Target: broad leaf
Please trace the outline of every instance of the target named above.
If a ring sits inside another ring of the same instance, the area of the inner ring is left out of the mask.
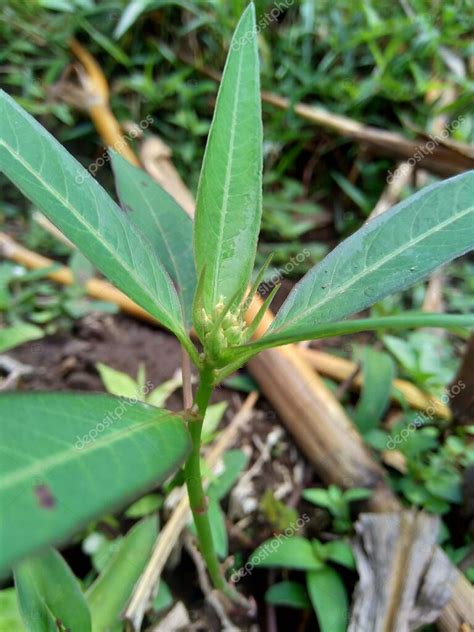
[[[97,579],[88,590],[86,595],[92,618],[92,632],[102,632],[111,628],[120,622],[119,617],[129,598],[134,586],[144,569],[149,558],[158,533],[157,519],[149,517],[143,520],[134,526],[125,537]]]
[[[0,90],[0,168],[6,175],[111,281],[148,312],[176,334],[189,347],[193,347],[185,334],[177,294],[169,277],[146,238],[134,225],[97,182],[52,136],[4,92]]]
[[[345,540],[333,540],[323,545],[323,552],[325,559],[330,560],[348,568],[353,570],[355,567],[355,562],[351,546]]]
[[[312,604],[317,616],[321,632],[346,632],[348,623],[348,598],[344,584],[336,571],[331,568],[326,566],[321,570],[308,572],[306,576],[307,580],[307,588]]]
[[[131,222],[135,224],[147,237],[177,288],[186,324],[190,328],[192,316],[192,305],[196,282],[196,276],[192,244],[192,220],[177,202],[154,180],[146,172],[132,165],[117,153],[110,151],[116,184],[117,192],[123,208]]]
[[[284,535],[280,535],[265,542],[253,553],[249,561],[250,564],[263,567],[279,567],[303,570],[316,570],[322,568],[322,563],[315,557],[311,543],[305,538],[298,536],[288,537]]]
[[[442,264],[474,248],[474,170],[425,188],[367,224],[333,250],[322,262],[318,264],[295,286],[278,313],[269,333],[275,338],[296,335],[300,338],[313,338],[318,326],[340,320],[371,305],[385,296],[408,287],[421,279]]]
[[[283,606],[301,609],[309,608],[311,604],[308,598],[306,591],[302,585],[293,581],[284,581],[273,585],[268,589],[265,595],[265,602],[278,606]]]
[[[194,240],[198,277],[204,272],[203,289],[203,302],[206,310],[210,311],[222,297],[229,299],[235,296],[236,302],[243,297],[252,273],[261,218],[262,131],[258,54],[256,38],[255,10],[252,3],[243,13],[232,40],[218,95],[213,119],[208,139],[197,195]]]
[[[28,632],[57,632],[59,628],[58,621],[66,629],[74,630],[74,632],[91,632],[91,619],[90,612],[78,582],[68,565],[59,553],[50,547],[46,551],[20,563],[14,570],[14,575],[20,610],[25,627]]]
[[[189,435],[182,420],[168,411],[108,395],[85,395],[62,393],[10,393],[0,395],[0,504],[3,514],[0,524],[0,573],[20,559],[47,544],[62,541],[89,521],[125,503],[141,492],[163,480],[184,461],[190,449]]]

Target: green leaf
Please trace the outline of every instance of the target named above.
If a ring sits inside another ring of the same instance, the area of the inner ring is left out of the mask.
[[[63,541],[89,521],[129,501],[166,478],[182,464],[190,451],[190,439],[182,419],[168,412],[144,404],[100,394],[38,393],[7,393],[0,396],[0,504],[4,513],[0,525],[0,573],[25,556],[47,544]]]
[[[202,442],[206,443],[212,440],[219,424],[223,417],[228,405],[227,401],[223,401],[209,406],[208,407],[205,414],[202,430]]]
[[[157,595],[153,598],[152,607],[155,612],[159,612],[166,609],[172,605],[174,601],[174,599],[169,587],[161,577],[160,580],[159,587]]]
[[[28,114],[5,92],[0,91],[0,168],[11,181],[74,243],[90,261],[118,287],[165,326],[175,333],[187,347],[195,349],[185,334],[178,297],[169,277],[146,238],[134,225],[90,174],[40,125]]]
[[[369,222],[331,252],[321,263],[316,265],[294,288],[278,313],[269,333],[275,338],[296,335],[311,339],[319,325],[337,321],[362,310],[388,295],[411,286],[442,264],[474,248],[474,205],[473,200],[474,170],[425,188],[380,216]]]
[[[146,397],[146,401],[153,406],[160,407],[164,405],[166,401],[176,390],[182,386],[182,377],[178,376],[170,379],[163,382],[149,393]]]
[[[175,5],[181,7],[187,11],[193,13],[197,13],[197,8],[190,2],[174,0],[131,0],[126,6],[114,31],[113,35],[115,39],[121,38],[136,22],[141,15],[146,11],[156,10],[167,5]]]
[[[123,208],[131,222],[147,237],[177,288],[186,324],[190,328],[192,320],[192,303],[197,281],[193,253],[191,248],[193,229],[192,220],[177,202],[153,179],[144,171],[132,165],[125,159],[115,152],[110,152],[118,195]]]
[[[236,449],[227,451],[222,458],[223,466],[223,471],[209,484],[207,491],[207,495],[217,500],[221,500],[229,493],[242,471],[246,467],[248,460],[248,456],[241,450]]]
[[[399,330],[421,327],[439,327],[449,329],[470,328],[474,327],[474,314],[444,314],[417,312],[405,312],[404,314],[393,316],[352,320],[316,325],[312,328],[311,332],[304,330],[265,334],[261,339],[244,345],[235,352],[236,364],[242,364],[257,353],[265,349],[309,339],[319,339],[368,331],[382,331],[390,329]]]
[[[216,552],[221,559],[225,559],[228,555],[228,538],[225,520],[225,515],[219,503],[216,499],[209,497],[208,500],[209,519],[211,528],[212,536]]]
[[[3,353],[20,345],[30,341],[39,339],[44,336],[43,332],[39,327],[26,323],[22,323],[0,330],[0,353]]]
[[[311,543],[305,538],[298,536],[288,537],[284,535],[280,535],[265,542],[253,553],[249,561],[250,564],[263,567],[279,567],[303,570],[316,570],[322,568],[321,562],[315,557]]]
[[[233,36],[220,87],[203,163],[197,195],[194,240],[198,277],[203,273],[203,300],[205,309],[209,314],[223,296],[224,301],[236,295],[236,302],[244,296],[252,273],[261,218],[262,160],[262,133],[258,51],[256,39],[255,8],[251,3],[244,12]]]
[[[148,494],[139,499],[128,508],[125,513],[126,517],[131,518],[141,518],[150,514],[155,514],[163,505],[163,497],[158,494]]]
[[[323,545],[323,550],[325,559],[330,560],[350,569],[355,569],[355,562],[351,546],[343,540],[333,540]]]
[[[105,364],[98,362],[96,366],[103,384],[108,393],[121,397],[126,397],[131,399],[139,397],[139,388],[137,382],[127,374],[117,370]]]
[[[25,630],[18,607],[16,592],[14,588],[9,588],[0,591],[0,632],[25,632]]]
[[[389,404],[392,388],[392,383],[395,373],[395,366],[393,360],[388,354],[366,347],[362,350],[362,363],[363,383],[361,395],[357,404],[355,411],[354,420],[361,433],[363,434],[376,428],[387,408]]]
[[[320,626],[321,632],[346,632],[348,623],[348,599],[345,587],[341,579],[336,571],[327,566],[320,570],[308,572],[306,576],[308,592]]]
[[[135,525],[125,537],[97,579],[88,590],[86,595],[92,617],[92,632],[101,632],[120,622],[119,617],[130,596],[134,586],[146,565],[149,559],[158,532],[157,519],[153,517],[148,517]]]
[[[311,605],[305,590],[299,583],[291,581],[284,581],[273,585],[268,589],[265,595],[265,602],[278,606],[283,606],[301,609],[309,608]]]
[[[302,495],[304,499],[318,506],[323,507],[327,509],[332,509],[335,504],[327,490],[319,488],[315,488],[311,489],[307,489],[303,491]],[[341,498],[342,500],[342,493]]]
[[[77,580],[69,567],[60,554],[53,549],[48,549],[46,552],[23,561],[14,570],[14,575],[20,610],[24,624],[27,630],[33,632],[41,632],[58,631],[57,621],[61,622],[62,626],[75,632],[91,632],[91,619],[90,612]]]
[[[366,488],[352,488],[344,492],[343,497],[345,501],[350,503],[368,499],[373,495],[373,490]]]

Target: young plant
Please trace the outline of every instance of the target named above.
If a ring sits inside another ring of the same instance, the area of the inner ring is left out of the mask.
[[[348,533],[352,528],[352,524],[350,508],[351,503],[368,499],[372,494],[371,490],[364,488],[352,488],[346,491],[342,490],[336,486],[331,485],[326,489],[319,488],[307,489],[303,492],[303,498],[316,505],[327,509],[334,519],[334,530],[339,533]]]
[[[356,567],[351,548],[344,540],[334,540],[324,544],[315,539],[311,541],[303,537],[298,536],[284,537],[280,536],[264,542],[251,556],[249,564],[256,567],[279,568],[293,569],[306,572],[306,592],[302,586],[296,582],[282,582],[274,585],[267,591],[266,600],[275,605],[283,605],[300,608],[312,604],[322,632],[346,632],[348,622],[348,598],[344,583],[330,563],[334,563],[352,570]]]
[[[200,373],[193,404],[180,416],[141,402],[94,394],[10,393],[0,395],[2,457],[0,488],[0,504],[8,510],[0,525],[1,573],[47,544],[63,541],[84,524],[154,486],[182,465],[200,548],[214,585],[231,595],[215,551],[200,466],[200,452],[203,421],[214,387],[260,350],[293,342],[367,330],[403,329],[420,326],[463,327],[474,325],[474,315],[412,314],[374,319],[343,320],[391,293],[406,288],[442,264],[472,249],[474,241],[474,172],[466,173],[426,188],[362,227],[307,273],[289,295],[266,334],[258,340],[251,339],[278,287],[274,288],[252,321],[248,311],[262,275],[250,286],[261,216],[262,129],[255,11],[252,4],[245,10],[234,34],[219,91],[201,173],[194,226],[181,207],[146,174],[111,152],[121,209],[80,164],[6,93],[0,92],[0,168],[109,280],[175,335]],[[190,335],[192,324],[199,338],[199,348]]]

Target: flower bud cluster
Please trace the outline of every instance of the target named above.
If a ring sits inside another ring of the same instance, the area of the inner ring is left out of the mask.
[[[225,306],[223,299],[221,298],[214,308],[211,314],[208,314],[204,308],[201,309],[201,325],[203,329],[204,338],[202,341],[206,350],[211,357],[216,360],[230,347],[237,346],[245,341],[245,335],[247,327],[241,309],[229,309],[223,317]]]

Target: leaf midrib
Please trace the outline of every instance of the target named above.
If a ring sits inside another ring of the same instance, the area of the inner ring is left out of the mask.
[[[83,216],[76,211],[74,206],[55,189],[51,187],[47,181],[41,177],[41,173],[37,171],[29,162],[25,161],[21,155],[12,147],[3,140],[0,140],[0,146],[3,146],[9,152],[13,159],[20,163],[26,170],[31,175],[61,204],[70,211],[79,222],[107,251],[112,258],[120,261],[123,269],[130,275],[137,285],[153,303],[157,301],[157,297],[149,292],[147,286],[142,284],[140,278],[135,275],[133,268],[129,268],[124,259],[117,259],[116,252],[110,248],[107,242],[102,239],[100,234],[94,226],[87,222]],[[172,325],[174,318],[160,303],[160,308],[164,313]]]
[[[153,427],[157,428],[158,424],[167,421],[173,421],[171,420],[153,420],[132,425],[109,435],[98,440],[89,447],[85,448],[83,452],[76,448],[74,444],[70,444],[70,448],[59,452],[47,458],[20,469],[9,475],[3,475],[0,481],[0,494],[17,484],[20,484],[30,479],[35,475],[54,468],[64,463],[71,462],[84,456],[85,457],[96,451],[105,449],[120,441],[127,440],[130,436]]]
[[[353,276],[344,284],[340,285],[333,294],[328,294],[316,304],[314,304],[293,318],[285,322],[279,327],[268,332],[272,335],[285,330],[320,308],[328,302],[333,300],[339,295],[344,292],[361,279],[375,271],[411,247],[460,219],[474,210],[474,206],[470,206],[459,213],[438,224],[435,228],[422,234],[414,239],[407,242],[371,266],[365,268],[364,270]]]
[[[220,262],[222,249],[224,230],[229,204],[229,191],[232,172],[232,166],[234,161],[233,157],[235,146],[235,136],[237,121],[237,113],[240,95],[240,88],[243,54],[238,57],[238,68],[236,84],[232,106],[232,123],[230,131],[230,136],[228,158],[224,183],[222,209],[220,214],[219,237],[217,242],[216,261]],[[217,297],[218,281],[218,268],[214,267],[212,271],[213,275],[212,285],[213,289],[213,296],[216,301],[220,298]],[[216,112],[219,104],[216,101]]]

